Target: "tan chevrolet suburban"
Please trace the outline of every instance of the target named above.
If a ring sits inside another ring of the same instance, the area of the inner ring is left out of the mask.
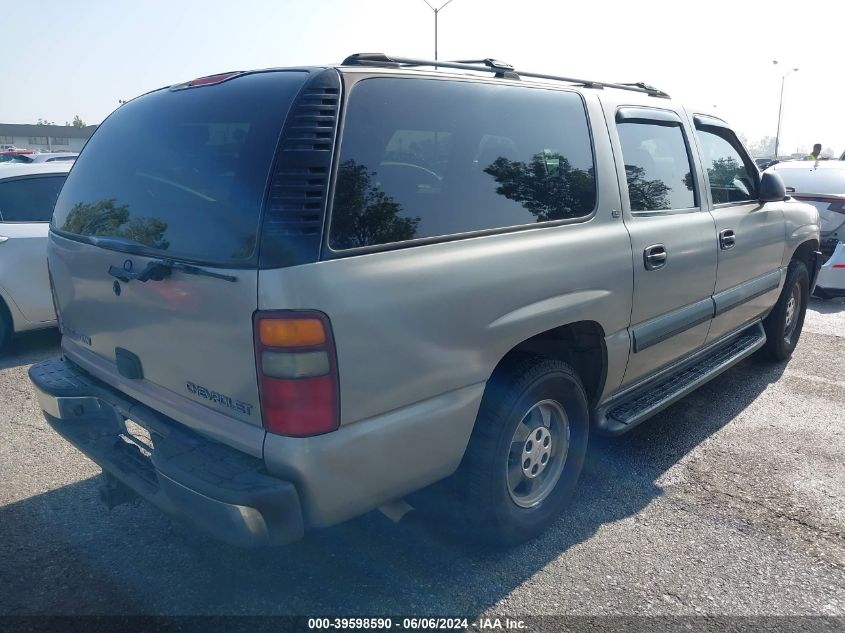
[[[48,423],[104,469],[102,496],[109,506],[138,496],[228,542],[247,545],[290,543],[309,529],[335,524],[446,480],[470,534],[505,545],[531,538],[557,519],[575,488],[590,436],[625,432],[754,352],[785,362],[797,344],[818,266],[819,218],[815,208],[789,198],[777,174],[761,174],[727,123],[707,112],[684,108],[656,88],[519,72],[496,60],[449,63],[361,53],[338,65],[226,73],[155,90],[120,107],[99,127],[75,163],[58,199],[49,234],[49,268],[62,337],[62,357],[35,364],[29,372]]]

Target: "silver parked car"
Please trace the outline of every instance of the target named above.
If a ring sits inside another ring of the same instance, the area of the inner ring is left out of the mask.
[[[15,332],[53,327],[56,323],[47,272],[46,247],[49,223],[57,197],[70,168],[68,162],[33,165],[6,164],[0,165],[0,350],[8,343]]]
[[[11,159],[9,162],[13,163],[32,164],[60,162],[70,162],[75,161],[79,154],[75,152],[45,152],[47,153],[20,154]]]
[[[762,175],[725,122],[705,112],[687,110],[656,88],[519,74],[501,62],[446,63],[357,54],[338,66],[279,69],[212,76],[154,91],[119,108],[93,134],[61,193],[51,227],[48,254],[61,328],[63,357],[33,365],[29,373],[51,427],[104,468],[103,497],[110,506],[137,495],[229,542],[246,545],[283,543],[379,507],[392,511],[410,494],[444,480],[442,493],[477,538],[512,544],[538,534],[560,515],[578,480],[591,433],[622,434],[757,350],[781,362],[795,349],[818,266],[819,222],[815,207],[789,199],[777,174]]]

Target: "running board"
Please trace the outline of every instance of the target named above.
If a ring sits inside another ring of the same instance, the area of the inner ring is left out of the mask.
[[[704,350],[677,370],[668,374],[664,373],[640,387],[636,387],[617,397],[598,411],[597,425],[600,430],[611,435],[621,434],[659,412],[753,353],[765,344],[766,336],[761,321],[709,350]]]

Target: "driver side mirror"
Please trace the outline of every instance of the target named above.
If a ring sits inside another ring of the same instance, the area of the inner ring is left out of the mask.
[[[762,174],[759,193],[759,202],[762,204],[768,202],[782,201],[787,197],[785,185],[781,177],[776,173],[767,171]]]

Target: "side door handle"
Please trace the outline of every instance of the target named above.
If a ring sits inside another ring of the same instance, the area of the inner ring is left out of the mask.
[[[736,242],[735,233],[732,229],[723,229],[719,234],[719,241],[720,249],[725,250],[730,249],[734,247]]]
[[[657,244],[645,248],[643,256],[644,258],[644,265],[646,270],[656,270],[665,266],[668,258],[668,254],[664,244]]]

